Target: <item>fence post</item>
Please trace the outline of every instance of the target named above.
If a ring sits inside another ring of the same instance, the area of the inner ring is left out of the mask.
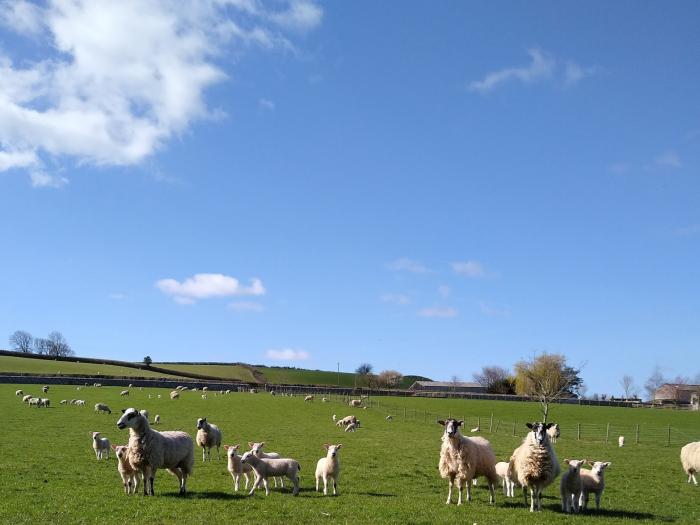
[[[667,446],[670,446],[671,438],[671,427],[672,426],[668,425],[668,431],[667,442]]]
[[[639,444],[639,424],[636,425],[635,438],[635,444]]]
[[[606,440],[605,438],[606,445],[609,441],[610,424],[608,423],[607,422],[606,431]]]
[[[580,440],[580,423],[577,423],[577,440]]]
[[[406,419],[406,407],[404,407],[404,416],[403,418],[405,422]]]
[[[516,436],[516,423],[514,420],[513,425],[512,435],[515,436]]]
[[[496,425],[496,429],[495,427],[494,433],[497,433],[498,431],[498,429],[500,424],[500,420],[501,419],[497,420]]]
[[[491,413],[489,425],[489,433],[493,432],[492,431],[493,425],[493,413]]]
[[[424,409],[424,423],[427,422],[427,413]]]

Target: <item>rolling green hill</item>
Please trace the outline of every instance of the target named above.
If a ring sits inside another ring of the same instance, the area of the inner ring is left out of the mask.
[[[173,377],[166,374],[155,372],[150,370],[124,367],[112,365],[50,360],[8,356],[1,355],[0,360],[0,371],[5,372],[57,375],[119,376],[130,377]]]

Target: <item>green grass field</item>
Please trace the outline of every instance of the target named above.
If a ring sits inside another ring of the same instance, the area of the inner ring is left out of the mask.
[[[184,373],[190,373],[204,375],[215,376],[223,379],[250,382],[257,382],[250,369],[239,365],[223,365],[225,364],[211,365],[183,364],[153,363],[153,366],[155,366]]]
[[[70,362],[66,361],[58,361],[7,356],[0,356],[0,371],[7,372],[16,372],[36,374],[48,374],[53,375],[57,374],[72,375],[140,377],[174,377],[169,375],[146,370],[103,364]]]
[[[433,422],[436,414],[467,416],[470,422],[481,416],[482,435],[490,440],[499,459],[507,458],[523,436],[526,428],[518,422],[517,433],[484,431],[486,418],[519,422],[537,418],[537,406],[529,404],[423,399],[372,399],[373,408],[357,411],[339,403],[306,403],[299,397],[240,394],[202,398],[197,392],[185,392],[180,400],[156,399],[157,389],[132,390],[130,398],[119,398],[119,388],[83,388],[79,393],[71,386],[52,386],[49,395],[53,405],[51,409],[31,409],[13,394],[16,388],[38,394],[37,385],[0,385],[0,410],[5,420],[1,431],[0,488],[4,496],[0,511],[0,523],[125,523],[136,520],[142,523],[476,523],[480,525],[510,523],[698,523],[700,488],[688,485],[679,460],[680,445],[669,446],[650,441],[620,449],[615,445],[571,437],[571,424],[602,425],[611,422],[630,427],[639,423],[642,430],[672,426],[675,432],[700,437],[700,415],[694,413],[562,406],[553,408],[553,418],[563,424],[563,436],[555,446],[559,458],[572,457],[612,461],[600,512],[571,516],[561,514],[556,482],[545,491],[543,513],[531,515],[520,498],[506,499],[498,491],[496,505],[490,506],[483,483],[473,491],[474,500],[460,507],[444,505],[447,487],[436,471],[442,429]],[[269,449],[294,457],[301,462],[301,494],[295,498],[288,492],[275,489],[267,499],[261,491],[250,497],[234,492],[224,459],[203,465],[197,451],[194,476],[188,481],[189,495],[183,498],[176,496],[176,479],[163,470],[157,474],[154,498],[124,495],[114,459],[97,462],[91,447],[90,431],[100,431],[114,443],[126,443],[127,432],[116,429],[117,409],[129,406],[161,414],[160,430],[184,429],[194,436],[196,418],[205,416],[222,428],[225,443],[233,444],[256,440],[266,440]],[[313,492],[313,472],[324,442],[342,443],[340,496],[326,497]],[[331,422],[332,413],[343,416],[354,412],[362,419],[362,428],[357,433],[344,433]],[[116,411],[111,416],[93,413],[94,402],[106,402]],[[86,399],[88,407],[60,406],[58,401],[78,397]],[[385,411],[398,412],[392,422],[384,420]]]

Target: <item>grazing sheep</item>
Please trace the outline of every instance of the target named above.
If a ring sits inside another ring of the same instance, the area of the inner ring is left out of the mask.
[[[24,396],[24,394],[23,390],[19,389],[20,390],[16,390],[15,395],[18,396]]]
[[[123,445],[121,446],[112,445],[112,449],[114,450],[117,457],[117,465],[118,471],[122,479],[124,488],[126,494],[135,494],[139,483],[138,473],[131,465],[128,458],[128,446]]]
[[[140,410],[140,414],[144,416],[148,421],[149,419],[149,413],[148,411],[144,409],[145,410]]]
[[[531,430],[527,435],[522,444],[514,451],[510,461],[510,469],[518,483],[525,489],[529,488],[531,496],[530,511],[541,510],[541,491],[550,484],[558,476],[560,469],[558,462],[551,445],[547,431],[552,425],[543,423],[526,423],[527,427]]]
[[[266,495],[269,495],[268,477],[285,476],[289,478],[293,484],[293,495],[297,495],[299,491],[299,484],[298,473],[300,470],[300,465],[296,460],[289,458],[281,459],[265,458],[261,458],[255,455],[252,451],[247,451],[241,458],[241,463],[250,465],[255,473],[256,478],[248,495],[253,495],[255,491],[262,483],[265,489]]]
[[[322,397],[322,402],[324,403],[328,402],[328,399],[326,397]]]
[[[389,421],[393,420],[393,416],[389,414],[384,418],[388,421]]]
[[[229,390],[227,390],[223,393],[227,395],[231,393],[231,392],[230,388]]]
[[[124,390],[120,392],[120,396],[129,396],[129,390]]]
[[[560,436],[560,428],[558,424],[553,422],[552,426],[547,429],[547,433],[550,439],[551,444],[552,443],[556,443],[558,439]]]
[[[319,481],[323,479],[323,494],[327,496],[327,484],[330,477],[333,481],[333,495],[337,495],[337,485],[340,472],[340,467],[338,454],[342,444],[333,445],[323,444],[323,446],[327,452],[326,456],[318,460],[315,473],[316,483],[316,492],[319,492]]]
[[[562,506],[563,513],[579,513],[579,502],[582,490],[581,471],[581,466],[586,463],[586,460],[573,460],[565,459],[564,462],[568,465],[568,469],[563,472],[560,482],[560,490]]]
[[[249,388],[249,393],[254,394],[258,393],[257,392],[257,389],[253,388],[251,388],[250,390]]]
[[[502,480],[502,484],[503,492],[506,497],[514,497],[514,492],[515,482],[511,478],[509,470],[509,462],[499,462],[495,464],[495,470],[497,474]]]
[[[460,433],[459,428],[464,423],[451,418],[437,421],[445,428],[442,438],[442,444],[440,452],[439,470],[442,477],[449,480],[449,489],[446,503],[451,504],[452,488],[456,481],[458,492],[458,506],[462,501],[462,483],[466,484],[467,501],[471,501],[471,484],[473,478],[482,475],[487,478],[490,495],[490,504],[495,502],[495,485],[498,479],[495,469],[496,460],[489,441],[480,437],[465,437]]]
[[[207,394],[201,394],[201,398],[205,400],[209,398],[208,397]]]
[[[272,390],[271,392],[270,390],[270,395],[273,396],[277,395],[276,394],[274,390]]]
[[[360,399],[353,399],[349,401],[349,406],[353,407],[357,407],[361,406],[362,402],[362,400]]]
[[[625,437],[623,436],[619,436],[618,439],[618,445],[620,448],[624,447],[625,441]]]
[[[589,496],[591,492],[595,493],[596,509],[600,510],[600,501],[605,485],[604,473],[606,468],[610,466],[611,462],[597,462],[592,463],[592,469],[581,469],[580,473],[581,481],[581,492],[579,502],[579,506],[581,510],[587,510]]]
[[[100,403],[96,403],[94,407],[95,412],[105,412],[109,414],[111,414],[111,410],[106,404]],[[85,403],[80,403],[80,400],[76,402],[78,403],[76,404],[81,405]]]
[[[49,389],[49,386],[48,385],[44,385],[42,388],[42,392],[45,393],[47,393]]]
[[[64,399],[60,401],[61,406],[62,405],[67,404],[68,401],[65,399]]]
[[[140,472],[144,481],[144,495],[154,495],[154,480],[158,468],[165,468],[177,477],[179,481],[179,494],[186,494],[186,477],[192,473],[194,464],[194,445],[192,439],[186,432],[174,431],[159,432],[150,428],[148,421],[134,408],[125,409],[117,424],[119,429],[129,428],[128,459],[133,468]]]
[[[86,401],[84,400],[77,400],[75,404],[78,406],[86,406]],[[111,411],[110,412],[111,414]]]
[[[177,391],[171,391],[170,394],[170,398],[173,399],[178,399],[179,397],[179,392]],[[159,396],[160,398],[160,395]]]
[[[304,399],[305,402],[313,402],[314,398],[314,395],[306,395]]]
[[[688,483],[692,482],[696,485],[698,484],[695,475],[700,469],[700,442],[693,442],[684,446],[681,450],[681,454],[680,456],[683,468],[688,477]]]
[[[206,461],[207,453],[210,461],[211,461],[211,448],[216,447],[218,460],[220,460],[220,448],[222,441],[222,434],[218,426],[208,423],[206,418],[198,418],[196,427],[197,429],[196,440],[196,444],[198,447],[202,447],[202,453],[203,461]]]
[[[28,401],[29,406],[35,406],[38,408],[39,408],[41,400],[40,398],[35,397],[31,397]]]
[[[100,438],[101,432],[92,432],[93,447],[96,457],[98,461],[104,458],[109,459],[110,441],[106,438]]]
[[[22,399],[22,402],[26,403],[30,402],[29,401],[33,396],[30,394],[26,394],[28,395],[24,395]]]
[[[202,391],[205,392],[206,392],[210,389],[206,386],[204,386],[203,388],[202,386]]]
[[[227,467],[232,476],[234,484],[234,491],[239,491],[239,481],[242,474],[245,478],[245,490],[248,490],[249,478],[248,474],[252,471],[252,467],[247,463],[245,464],[241,463],[241,456],[237,455],[237,451],[240,447],[240,443],[235,445],[223,445],[227,452],[228,460],[228,465]]]
[[[38,405],[39,407],[43,407],[42,406],[46,408],[50,407],[50,399],[46,398],[41,398]]]

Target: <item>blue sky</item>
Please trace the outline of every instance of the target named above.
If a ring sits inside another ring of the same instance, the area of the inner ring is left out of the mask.
[[[657,364],[668,377],[697,375],[700,298],[700,62],[699,5],[695,2],[481,2],[338,2],[318,5],[307,0],[151,3],[147,12],[130,1],[83,6],[69,0],[44,3],[0,2],[0,229],[3,251],[0,279],[0,335],[22,328],[38,336],[60,329],[79,355],[128,359],[232,361],[349,370],[364,362],[439,379],[468,378],[486,364],[507,366],[541,351],[561,353],[582,370],[589,392],[620,394],[622,374],[633,374],[639,387]]]

